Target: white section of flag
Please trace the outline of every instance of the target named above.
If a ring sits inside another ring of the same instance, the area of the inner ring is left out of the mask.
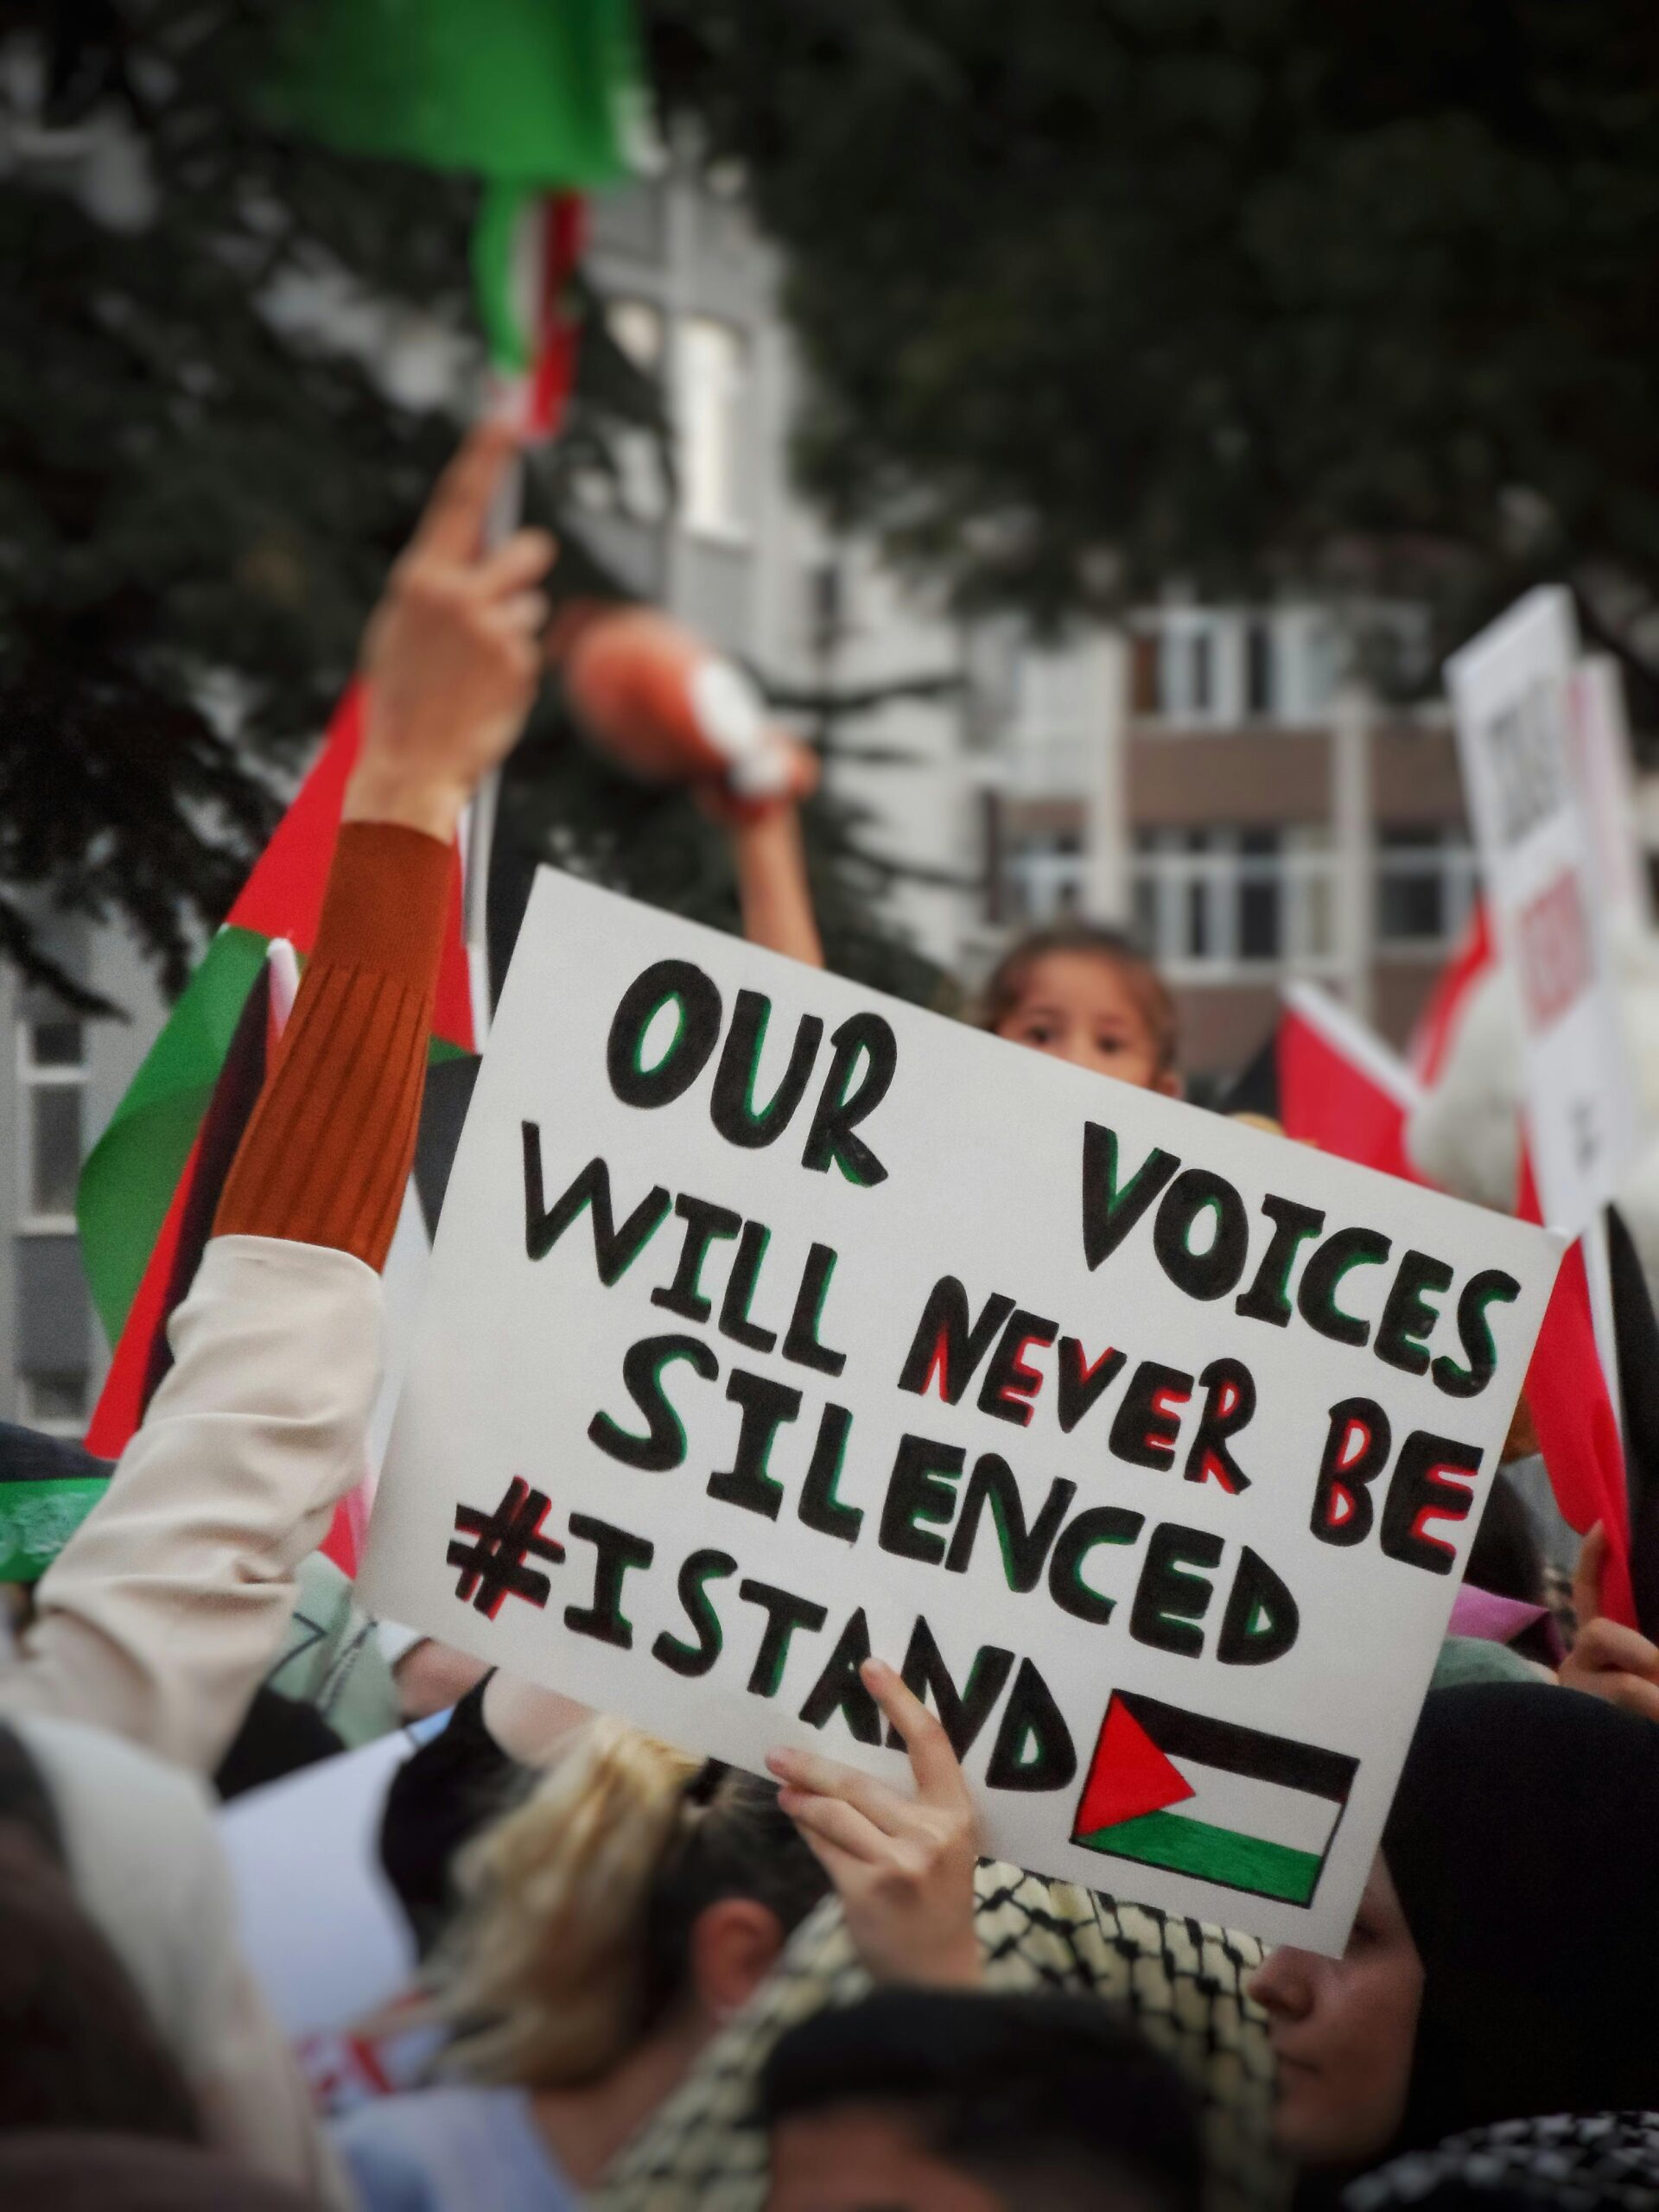
[[[1172,1815],[1193,1819],[1230,1832],[1320,1856],[1325,1852],[1340,1808],[1334,1802],[1317,1795],[1204,1764],[1189,1758],[1174,1758],[1170,1761],[1196,1794],[1165,1808]]]

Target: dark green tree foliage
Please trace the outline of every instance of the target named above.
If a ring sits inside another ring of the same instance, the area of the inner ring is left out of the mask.
[[[0,952],[86,1003],[35,937],[41,899],[131,923],[170,988],[188,972],[201,931],[220,920],[349,673],[364,619],[456,431],[451,415],[393,404],[365,362],[270,320],[261,303],[285,277],[321,275],[362,295],[468,326],[471,186],[391,163],[342,159],[267,127],[256,100],[276,0],[89,0],[58,6],[0,4],[0,32],[41,64],[0,74],[0,96],[23,151],[0,189]],[[550,707],[514,777],[503,849],[562,856],[645,897],[714,919],[731,918],[731,887],[716,840],[682,799],[645,801],[558,735]],[[536,471],[532,505],[560,531],[563,589],[607,589],[608,581],[585,553],[566,491],[576,471],[614,471],[618,431],[664,426],[661,397],[588,315],[568,434]],[[919,995],[933,980],[858,912],[861,882],[838,815],[814,839],[837,957]],[[90,154],[117,130],[137,143],[137,189],[86,191]],[[234,706],[235,729],[209,710],[216,699]]]
[[[1218,594],[1310,581],[1430,591],[1455,633],[1536,575],[1566,576],[1621,646],[1659,588],[1659,12],[1644,0],[647,0],[658,82],[706,130],[713,153],[744,162],[759,216],[788,256],[791,308],[818,382],[798,448],[804,478],[850,521],[879,523],[902,554],[953,572],[966,599],[1055,614],[1151,590],[1175,573]]]

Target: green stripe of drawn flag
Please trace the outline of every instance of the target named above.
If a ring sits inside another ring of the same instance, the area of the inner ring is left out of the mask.
[[[1109,1700],[1073,1822],[1071,1842],[1084,1848],[1299,1906],[1310,1905],[1358,1767],[1351,1757],[1198,1713],[1137,1694],[1115,1691]]]

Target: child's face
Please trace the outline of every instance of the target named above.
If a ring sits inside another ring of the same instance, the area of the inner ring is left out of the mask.
[[[1179,1077],[1161,1064],[1158,1039],[1118,963],[1096,953],[1055,951],[1033,962],[1017,1002],[996,1026],[997,1035],[1139,1087],[1179,1095]]]

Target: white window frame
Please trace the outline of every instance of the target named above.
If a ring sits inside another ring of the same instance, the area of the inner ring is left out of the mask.
[[[86,1049],[87,1030],[84,1018],[67,1014],[49,1020],[19,1020],[16,1029],[19,1130],[18,1231],[25,1236],[74,1234],[78,1226],[73,1209],[65,1214],[40,1213],[34,1209],[35,1164],[34,1094],[43,1090],[75,1089],[84,1102],[91,1074]],[[73,1024],[80,1030],[81,1057],[73,1064],[53,1065],[35,1062],[33,1051],[35,1033],[38,1027]],[[82,1117],[82,1161],[85,1158],[85,1122]]]
[[[1458,940],[1465,930],[1479,888],[1478,860],[1471,844],[1454,830],[1446,826],[1427,833],[1427,825],[1420,843],[1388,845],[1379,832],[1376,848],[1374,931],[1377,953],[1386,956],[1439,953]],[[1432,873],[1440,879],[1444,926],[1439,935],[1396,936],[1384,931],[1383,892],[1389,880]]]
[[[1078,838],[1076,850],[1061,850],[1058,836],[1027,840],[1008,851],[1002,864],[1005,884],[1017,911],[1016,928],[1042,928],[1085,913],[1088,887],[1088,858]]]
[[[678,518],[682,529],[693,538],[728,547],[747,548],[753,539],[745,459],[749,448],[742,432],[753,388],[753,349],[751,334],[742,324],[718,316],[691,313],[682,317],[675,336],[676,416],[681,498]],[[721,488],[716,497],[704,499],[702,462],[693,453],[693,438],[701,435],[702,410],[708,407],[723,467]],[[693,358],[701,334],[716,334],[732,342],[725,391],[712,392],[712,373],[697,370]]]
[[[1281,843],[1274,855],[1251,855],[1242,850],[1243,827],[1219,826],[1151,832],[1138,842],[1132,861],[1138,915],[1149,886],[1154,927],[1146,951],[1174,980],[1196,982],[1255,981],[1288,972],[1311,976],[1338,973],[1339,963],[1330,925],[1334,911],[1336,870],[1330,845],[1313,842],[1303,824],[1280,830]],[[1240,945],[1242,892],[1249,881],[1274,879],[1280,887],[1280,950],[1274,955],[1245,955]],[[1210,901],[1213,942],[1205,952],[1188,950],[1187,904],[1192,889],[1200,888]],[[1326,941],[1321,944],[1315,923],[1322,902],[1327,923]],[[1190,846],[1195,833],[1205,841],[1198,851]]]
[[[25,1369],[17,1375],[18,1418],[21,1423],[41,1434],[79,1441],[84,1438],[92,1414],[93,1397],[92,1377],[89,1370],[63,1370],[62,1380],[79,1379],[82,1386],[82,1408],[76,1415],[43,1414],[38,1411],[33,1395],[38,1377]]]

